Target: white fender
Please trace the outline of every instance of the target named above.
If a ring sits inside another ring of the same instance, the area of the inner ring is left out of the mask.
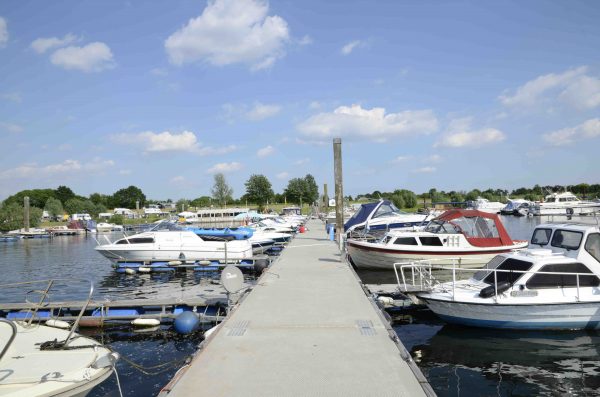
[[[131,321],[131,324],[135,326],[144,327],[154,327],[160,325],[160,320],[153,318],[138,318]]]
[[[44,323],[48,326],[63,329],[70,329],[71,325],[67,322],[62,320],[53,319],[49,319]]]

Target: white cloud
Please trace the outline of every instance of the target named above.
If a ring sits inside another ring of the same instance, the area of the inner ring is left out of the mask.
[[[270,145],[267,146],[263,148],[261,148],[257,151],[256,155],[261,158],[266,157],[274,153],[275,152],[275,148]]]
[[[449,147],[453,148],[466,147],[479,147],[501,142],[506,139],[506,135],[502,131],[492,128],[485,128],[477,130],[471,130],[472,118],[463,118],[461,119],[456,119],[451,121],[445,134],[435,143],[434,147]]]
[[[130,175],[132,174],[132,170],[128,169],[122,169],[118,171],[119,175]]]
[[[13,123],[0,122],[0,130],[3,130],[12,133],[20,133],[25,129],[21,126]]]
[[[432,173],[436,171],[437,170],[436,167],[430,166],[425,166],[427,167],[418,168],[411,171],[414,173]]]
[[[391,161],[390,163],[395,164],[402,163],[412,159],[412,156],[398,156],[392,160]]]
[[[321,104],[321,103],[317,101],[313,101],[308,105],[309,109],[314,110],[320,109],[322,105]]]
[[[281,107],[277,105],[270,105],[266,104],[256,103],[252,109],[246,113],[246,117],[250,120],[255,121],[259,121],[273,116],[277,114],[281,109]]]
[[[0,48],[1,48],[5,47],[8,42],[9,36],[8,31],[7,24],[6,20],[2,17],[0,17]]]
[[[94,158],[92,161],[83,163],[78,160],[67,159],[60,163],[52,164],[41,166],[36,163],[29,163],[23,164],[17,167],[0,172],[0,179],[12,179],[38,177],[47,177],[59,175],[60,176],[75,174],[85,174],[101,172],[116,165],[113,160],[104,160],[100,158]]]
[[[180,133],[173,133],[169,131],[164,131],[160,133],[156,133],[151,131],[136,133],[125,133],[114,135],[110,138],[115,142],[125,144],[134,145],[141,148],[145,153],[162,152],[187,152],[197,154],[202,156],[209,155],[219,155],[228,153],[237,150],[237,146],[233,145],[223,146],[217,148],[208,146],[202,146],[194,133],[189,131],[184,131]]]
[[[98,72],[104,70],[113,68],[115,65],[112,52],[108,46],[101,42],[94,42],[81,47],[75,46],[71,46],[59,49],[52,54],[50,59],[53,64],[68,70],[77,70],[85,72]]]
[[[287,172],[281,172],[277,174],[276,173],[276,178],[279,179],[284,179],[288,178],[290,174]]]
[[[287,22],[279,16],[268,16],[269,8],[268,2],[259,0],[211,0],[200,16],[190,19],[187,24],[167,38],[165,46],[170,62],[176,65],[204,61],[214,65],[220,66],[239,63],[250,65],[253,70],[268,68],[284,55],[284,48],[289,39],[289,34]]]
[[[585,109],[590,109],[600,106],[600,78],[588,76],[588,66],[581,66],[558,74],[552,73],[540,76],[526,83],[517,89],[513,95],[504,94],[499,97],[502,104],[509,107],[531,107],[549,103],[555,100],[559,100],[565,104],[576,108]]]
[[[566,128],[549,133],[543,135],[543,139],[549,144],[555,146],[561,146],[571,144],[577,141],[599,137],[600,137],[600,119],[596,118],[588,120],[581,124],[574,127]]]
[[[359,48],[365,46],[365,42],[361,40],[355,40],[346,44],[341,48],[340,52],[344,55],[348,55],[352,53],[354,49]]]
[[[440,155],[434,154],[429,156],[428,156],[421,159],[422,162],[429,163],[438,163],[442,161],[443,159]]]
[[[242,167],[241,163],[236,162],[233,162],[229,163],[218,163],[214,165],[205,172],[208,174],[223,173],[227,173],[236,171],[241,169]]]
[[[306,35],[297,41],[297,43],[302,46],[307,45],[309,45],[313,43],[313,42],[312,38],[308,35]]]
[[[183,176],[176,176],[170,179],[170,183],[175,184],[181,184],[185,182],[186,180],[187,179]]]
[[[298,160],[293,163],[295,165],[302,165],[310,162],[310,158],[303,158]]]
[[[20,93],[14,92],[12,93],[4,93],[0,94],[1,97],[6,100],[16,103],[21,103],[22,101],[22,97]]]
[[[403,111],[398,113],[386,113],[384,108],[363,109],[359,104],[351,106],[341,106],[329,113],[320,113],[311,117],[297,126],[298,130],[304,134],[322,140],[334,137],[345,137],[366,138],[381,142],[391,137],[421,134],[428,134],[434,132],[438,129],[438,122],[432,110]]]
[[[66,35],[61,39],[56,37],[43,38],[39,38],[35,40],[31,43],[30,47],[39,54],[42,54],[51,49],[56,48],[63,47],[75,42],[79,39],[73,34],[70,33]]]

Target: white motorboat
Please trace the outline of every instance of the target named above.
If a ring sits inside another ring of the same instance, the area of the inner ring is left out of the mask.
[[[506,215],[527,216],[529,212],[530,207],[532,203],[530,201],[523,199],[509,199],[506,205],[500,212],[501,214]]]
[[[532,205],[529,212],[535,215],[585,215],[600,212],[600,203],[592,201],[581,201],[572,192],[564,192],[562,193],[552,193],[546,196],[543,202],[537,202]]]
[[[96,224],[96,231],[99,233],[106,233],[111,232],[114,230],[115,226],[114,224],[103,222]]]
[[[273,222],[269,222],[265,219],[258,222],[250,224],[247,226],[257,231],[264,232],[271,232],[289,234],[293,233],[295,230],[295,228],[288,224],[282,224]]]
[[[122,238],[109,244],[99,245],[95,248],[99,253],[112,260],[153,261],[190,260],[224,260],[227,256],[227,260],[239,260],[252,257],[252,244],[247,240],[217,241],[207,241],[192,231],[166,231],[158,230],[156,231],[145,232]]]
[[[366,232],[376,230],[385,230],[423,225],[434,217],[426,214],[407,213],[399,210],[393,203],[388,200],[379,200],[381,201],[362,204],[353,216],[345,222],[344,229],[346,234]]]
[[[348,252],[351,262],[358,268],[365,268],[385,270],[392,270],[394,263],[427,259],[435,259],[437,264],[453,264],[457,260],[461,267],[480,267],[498,254],[526,247],[528,241],[513,241],[506,231],[497,215],[479,211],[456,209],[448,211],[431,221],[425,226],[412,229],[393,229],[389,231],[380,239],[375,240],[348,238],[347,243]]]
[[[38,319],[36,309],[27,312],[24,320],[0,318],[0,396],[14,397],[29,396],[85,396],[93,388],[108,378],[114,371],[114,367],[119,355],[93,339],[82,336],[74,332],[80,319],[87,307],[85,304],[80,311],[76,321],[72,323],[50,318],[46,323],[56,327],[38,324],[34,319]],[[42,293],[43,298],[38,307],[44,306],[51,292],[56,293],[56,286],[61,280],[55,279],[8,284],[1,287],[7,289],[37,286],[43,283],[44,288],[31,290],[25,294]],[[94,288],[91,287],[87,303],[91,298]],[[70,287],[75,280],[68,280]]]
[[[415,276],[435,285],[428,291],[415,294],[423,302],[437,315],[448,322],[482,327],[524,329],[600,329],[600,227],[578,224],[542,224],[535,229],[531,241],[531,246],[536,248],[501,254],[491,260],[484,269],[465,279],[459,280],[469,269],[452,269],[452,281],[438,284],[430,270],[436,266],[430,264],[406,264],[400,266],[404,281]]]
[[[479,196],[477,199],[469,202],[468,209],[473,209],[479,211],[495,214],[499,213],[505,206],[505,204],[498,202],[493,202]]]

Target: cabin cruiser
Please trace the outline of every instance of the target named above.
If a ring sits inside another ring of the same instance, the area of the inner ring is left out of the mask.
[[[381,200],[376,202],[362,204],[356,213],[349,219],[345,223],[344,230],[347,234],[354,233],[365,232],[375,230],[386,230],[390,229],[423,225],[433,217],[427,214],[414,214],[401,211],[389,200]]]
[[[518,329],[567,329],[600,328],[600,227],[582,224],[541,224],[534,230],[531,240],[531,249],[501,254],[492,259],[483,270],[477,272],[467,279],[457,280],[470,271],[465,269],[453,269],[453,278],[451,282],[437,283],[429,270],[433,264],[411,264],[401,265],[401,271],[404,281],[416,273],[435,282],[429,291],[416,293],[416,297],[440,317],[448,322],[475,326]]]
[[[295,232],[296,228],[290,225],[285,223],[269,222],[266,218],[258,222],[250,224],[247,226],[257,231],[264,232],[272,232],[279,233],[290,234]]]
[[[114,242],[94,247],[98,252],[109,259],[114,260],[149,261],[194,260],[239,260],[252,257],[252,244],[247,240],[217,241],[207,241],[192,231],[183,230],[165,231],[158,230],[156,231],[145,232],[122,238]]]
[[[536,202],[531,206],[530,211],[533,215],[581,215],[592,214],[596,212],[600,212],[600,203],[591,201],[581,201],[572,192],[565,192],[561,193],[552,193],[546,196],[543,202]]]
[[[368,239],[348,238],[347,243],[348,254],[351,262],[358,268],[389,270],[394,269],[394,263],[429,259],[440,265],[451,265],[456,263],[462,267],[481,267],[497,254],[517,249],[524,248],[528,245],[528,241],[513,241],[508,234],[497,215],[473,210],[456,209],[447,211],[424,226],[411,229],[393,229],[387,232],[382,238],[374,240]]]
[[[476,210],[490,213],[495,214],[499,213],[505,206],[505,204],[498,202],[492,202],[482,197],[478,197],[477,199],[469,202],[468,209],[472,209]]]
[[[532,203],[530,201],[523,199],[508,199],[508,203],[501,209],[500,213],[504,215],[527,216],[529,213],[530,207]]]

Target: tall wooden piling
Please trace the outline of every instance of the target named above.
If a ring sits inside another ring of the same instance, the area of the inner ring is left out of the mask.
[[[341,237],[344,232],[343,227],[344,229],[343,209],[344,205],[343,194],[342,162],[341,142],[341,138],[334,138],[333,141],[334,163],[335,194],[336,206],[336,235],[337,241],[341,243],[342,239]]]
[[[25,232],[29,232],[30,222],[30,200],[28,196],[24,196],[24,224]]]

